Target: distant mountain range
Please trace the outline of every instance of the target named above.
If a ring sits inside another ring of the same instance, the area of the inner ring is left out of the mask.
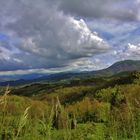
[[[111,76],[119,73],[126,72],[135,71],[139,71],[140,69],[140,61],[138,60],[125,60],[123,61],[117,62],[109,67],[108,68],[96,71],[92,71],[78,72],[68,72],[52,74],[36,74],[24,75],[15,77],[14,76],[15,80],[11,80],[5,81],[3,80],[4,78],[7,79],[9,78],[10,80],[10,77],[6,77],[2,76],[0,78],[0,86],[5,86],[9,85],[14,86],[26,84],[38,82],[56,82],[62,80],[66,80],[78,77],[79,78],[81,78],[87,76],[96,76],[94,77],[103,76]],[[11,79],[13,78],[12,76]]]

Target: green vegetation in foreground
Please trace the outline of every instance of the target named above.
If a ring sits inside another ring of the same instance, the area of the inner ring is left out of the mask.
[[[7,87],[5,94],[0,96],[0,139],[3,140],[140,140],[140,72],[136,72],[131,75],[134,78],[129,77],[113,79],[112,78],[108,79],[101,84],[93,82],[92,79],[89,83],[80,81],[74,86],[70,85],[66,86],[57,86],[52,85],[53,88],[46,92],[47,88],[37,94],[35,93],[29,97],[12,95]],[[129,78],[129,82],[125,79]],[[18,90],[23,92],[23,87],[22,90]]]

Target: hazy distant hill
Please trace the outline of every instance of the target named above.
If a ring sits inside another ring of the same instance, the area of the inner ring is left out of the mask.
[[[82,78],[88,76],[96,76],[94,77],[103,76],[109,76],[124,72],[135,71],[139,71],[140,69],[140,61],[136,60],[124,60],[126,61],[122,61],[114,63],[113,65],[105,69],[96,71],[84,72],[71,72],[59,73],[47,75],[38,76],[38,74],[36,78],[34,74],[34,78],[30,78],[32,79],[29,78],[33,76],[30,76],[30,74],[28,79],[27,76],[26,76],[25,80],[23,75],[22,78],[18,80],[13,80],[4,82],[1,80],[0,84],[1,86],[5,86],[9,84],[9,85],[14,86],[23,84],[27,84],[37,82],[46,81],[50,82],[54,82],[62,80],[65,80],[78,77],[78,78]]]

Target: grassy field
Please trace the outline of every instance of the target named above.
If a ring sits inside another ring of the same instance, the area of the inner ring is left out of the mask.
[[[136,72],[133,76],[132,81],[130,77],[122,78],[115,77],[115,80],[110,77],[110,78],[102,81],[102,79],[95,80],[87,79],[88,83],[84,80],[74,84],[68,85],[64,84],[58,85],[52,85],[48,87],[44,85],[38,86],[36,89],[41,89],[36,93],[32,93],[36,91],[34,86],[34,88],[30,85],[25,91],[29,88],[33,90],[32,92],[30,90],[30,96],[23,94],[25,87],[20,87],[16,95],[12,94],[11,88],[7,88],[4,93],[0,97],[0,139],[3,140],[140,140],[140,74]],[[125,79],[129,78],[129,82]],[[2,92],[4,91],[2,88]]]

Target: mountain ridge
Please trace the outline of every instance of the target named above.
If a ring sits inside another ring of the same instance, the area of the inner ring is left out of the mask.
[[[49,82],[53,82],[58,81],[65,80],[77,77],[79,78],[87,76],[93,76],[97,77],[99,76],[103,77],[103,76],[107,77],[105,76],[110,76],[120,73],[124,72],[139,71],[140,69],[140,60],[125,60],[123,61],[119,61],[115,63],[107,68],[101,70],[93,71],[74,72],[66,72],[53,74],[47,75],[43,75],[42,77],[31,79],[24,79],[24,78],[16,80],[12,80],[4,82],[3,81],[1,82],[0,83],[1,86],[5,86],[7,85],[14,86],[18,85],[27,84],[38,82],[45,81]]]

